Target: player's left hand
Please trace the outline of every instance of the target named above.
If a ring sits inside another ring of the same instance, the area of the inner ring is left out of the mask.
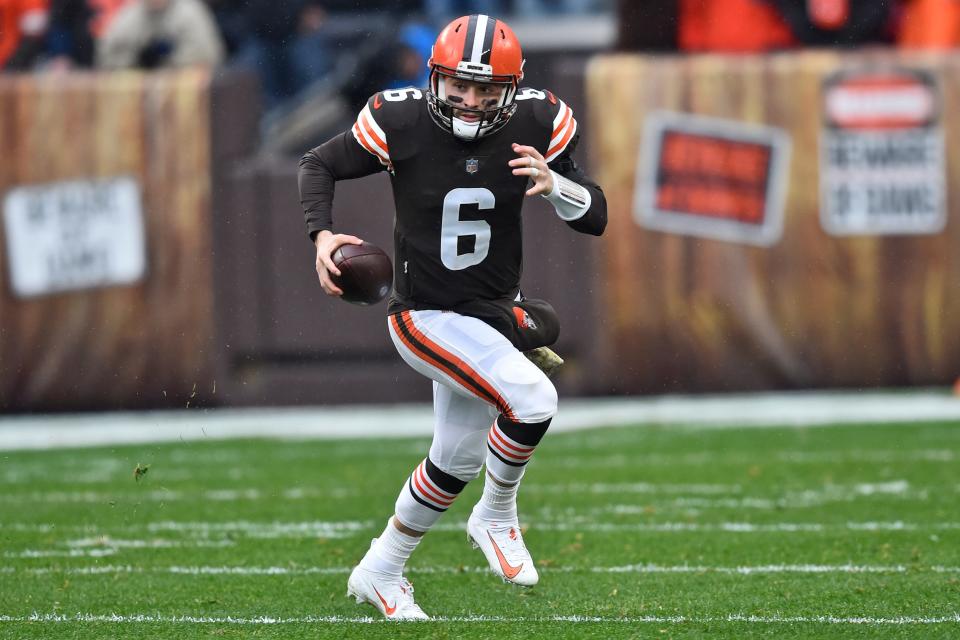
[[[530,146],[513,143],[511,149],[521,157],[510,160],[508,164],[513,168],[513,175],[527,175],[533,182],[532,187],[526,191],[526,195],[530,196],[539,194],[546,195],[552,192],[554,187],[553,176],[540,152]]]

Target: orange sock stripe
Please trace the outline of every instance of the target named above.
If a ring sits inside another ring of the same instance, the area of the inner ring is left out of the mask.
[[[513,460],[520,461],[527,461],[532,455],[532,453],[522,456],[506,450],[503,446],[491,437],[488,437],[488,444],[490,445],[499,451],[505,456]]]
[[[515,444],[495,425],[491,430],[491,435],[495,436],[498,440],[511,449],[522,455],[529,453],[535,450],[535,447],[523,447]]]
[[[444,508],[449,507],[453,500],[443,500],[433,494],[421,484],[419,473],[418,474],[419,468],[413,473],[412,477],[415,487],[422,497],[431,501]]]
[[[488,438],[488,445],[493,448],[509,461],[514,461],[518,463],[525,463],[531,456],[519,457],[505,450],[496,442]]]
[[[422,478],[425,485],[435,493],[444,499],[454,500],[458,494],[452,494],[439,488],[432,480],[427,472],[426,463],[422,462],[417,469],[421,475]]]

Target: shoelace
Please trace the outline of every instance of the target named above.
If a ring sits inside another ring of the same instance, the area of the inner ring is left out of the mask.
[[[401,577],[399,586],[405,600],[411,604],[414,604],[414,597],[413,599],[414,588],[411,582],[405,577]]]
[[[500,543],[501,551],[507,557],[508,561],[512,562],[520,557],[525,559],[527,555],[526,550],[519,527],[515,526],[504,527],[501,531],[497,531],[497,534],[503,532],[503,536],[498,536],[498,543]],[[514,536],[509,535],[511,530],[515,532]]]
[[[404,576],[400,579],[400,588],[405,600],[405,607],[411,607],[421,612],[422,614],[422,609],[415,603],[413,595],[414,591],[414,588],[411,582]]]

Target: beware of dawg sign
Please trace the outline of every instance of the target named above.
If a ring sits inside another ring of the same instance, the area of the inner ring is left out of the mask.
[[[782,130],[772,127],[681,113],[655,112],[647,117],[635,184],[634,216],[641,226],[660,231],[770,247],[779,240],[782,233],[786,170],[789,159],[790,139]]]
[[[15,295],[24,298],[90,288],[133,284],[143,279],[146,271],[145,225],[139,183],[129,175],[114,178],[68,181],[17,187],[8,192],[3,200],[3,220],[12,289]]]
[[[824,84],[824,125],[821,136],[820,167],[821,222],[827,233],[838,235],[930,234],[941,232],[946,222],[944,141],[940,121],[940,102],[936,84],[930,75],[923,72],[899,69],[875,71],[844,71],[829,77]]]

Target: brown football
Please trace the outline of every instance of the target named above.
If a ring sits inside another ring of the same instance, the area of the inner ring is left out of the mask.
[[[353,304],[368,305],[379,302],[390,293],[393,279],[393,268],[391,260],[385,252],[374,244],[364,242],[360,245],[346,244],[341,246],[332,254],[332,260],[341,272],[341,276],[331,275],[331,279],[343,292],[342,299]]]

